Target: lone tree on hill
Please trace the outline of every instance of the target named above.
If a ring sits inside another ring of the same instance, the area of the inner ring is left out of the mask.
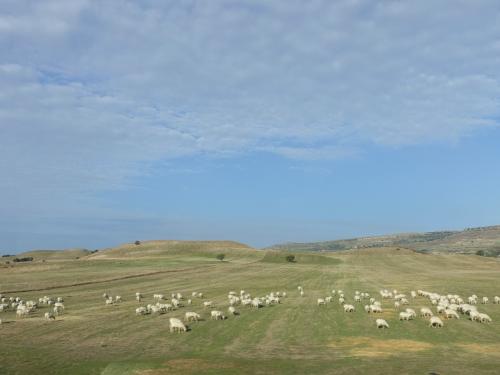
[[[295,262],[295,256],[293,255],[287,255],[286,258],[287,261],[292,263]]]
[[[225,254],[224,254],[220,253],[222,254],[217,254],[216,257],[219,261],[223,261],[225,257]]]
[[[136,242],[135,240],[135,245],[140,245],[141,243],[138,239]]]

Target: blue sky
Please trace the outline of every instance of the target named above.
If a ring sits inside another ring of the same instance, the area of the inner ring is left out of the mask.
[[[235,239],[258,247],[285,241],[313,241],[392,232],[451,229],[500,223],[500,129],[500,4],[496,1],[276,1],[113,1],[1,1],[0,6],[0,174],[0,253],[33,248],[102,247],[137,239]]]

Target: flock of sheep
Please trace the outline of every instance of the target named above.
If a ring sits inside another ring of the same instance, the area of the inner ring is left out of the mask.
[[[480,299],[475,294],[469,297],[465,300],[460,296],[456,294],[450,294],[442,295],[437,293],[420,290],[410,292],[410,300],[404,293],[400,293],[396,290],[391,291],[384,289],[379,291],[382,300],[392,300],[396,310],[405,309],[399,312],[399,321],[406,321],[412,320],[418,316],[415,310],[406,306],[418,296],[427,298],[431,305],[436,307],[436,316],[429,307],[424,307],[420,308],[420,317],[429,319],[429,327],[443,327],[444,324],[441,318],[452,319],[460,319],[459,313],[467,316],[472,321],[483,323],[488,323],[493,320],[485,313],[479,312],[477,306],[479,301],[483,304],[489,304],[489,298],[485,296]],[[355,291],[354,298],[354,303],[361,303],[365,300],[364,310],[368,313],[373,313],[375,314],[383,312],[382,303],[378,301],[368,293],[364,292]],[[330,295],[324,298],[317,298],[317,306],[324,306],[333,301],[334,296],[338,295],[338,302],[342,305],[345,312],[352,312],[356,310],[355,305],[346,303],[346,298],[343,290],[332,290]],[[374,321],[378,328],[389,328],[389,325],[385,319],[378,318]],[[492,299],[494,304],[500,304],[500,297],[496,296]],[[301,296],[305,295],[302,285],[297,287]]]
[[[45,296],[38,298],[38,302],[34,300],[24,300],[20,297],[8,297],[0,294],[0,312],[12,311],[16,311],[16,316],[19,318],[23,318],[27,317],[38,309],[44,306],[48,308],[48,310],[44,315],[45,320],[55,320],[55,318],[63,313],[65,308],[63,303],[64,301],[62,297],[53,298],[48,296]],[[0,318],[0,324],[3,322]]]
[[[164,294],[153,294],[153,303],[138,307],[135,310],[136,315],[162,314],[179,309],[184,307],[193,305],[193,299],[199,300],[204,298],[204,294],[200,292],[191,292],[191,298],[185,299],[181,293],[175,292],[170,295],[170,302]],[[280,304],[283,298],[287,296],[287,292],[273,292],[261,297],[256,297],[248,293],[244,290],[240,290],[239,294],[234,291],[229,291],[227,297],[228,313],[231,315],[239,315],[240,313],[235,306],[247,306],[256,309],[266,306]],[[170,326],[170,332],[187,332],[186,322],[197,322],[203,318],[199,313],[191,311],[186,311],[184,315],[184,322],[180,319],[171,317],[169,320]],[[205,300],[199,305],[205,309],[210,308],[210,318],[213,320],[223,320],[228,319],[221,310],[214,310],[215,306],[214,302],[210,300]],[[101,296],[104,298],[106,305],[111,305],[122,301],[121,296],[115,296],[114,298],[106,293]],[[136,301],[140,303],[145,299],[141,292],[136,292],[135,297]]]
[[[488,323],[493,320],[485,313],[478,310],[478,304],[487,304],[491,301],[485,296],[481,298],[473,294],[465,299],[456,294],[442,294],[420,290],[410,292],[408,296],[395,290],[379,290],[380,298],[385,301],[390,300],[396,310],[400,310],[399,315],[399,321],[409,321],[416,318],[417,314],[414,308],[406,307],[418,297],[426,298],[431,306],[419,308],[419,316],[429,320],[429,327],[444,327],[443,319],[459,319],[461,314],[476,322]],[[215,320],[222,320],[227,319],[222,310],[216,310],[214,301],[204,299],[204,294],[200,292],[192,292],[190,298],[185,298],[180,292],[170,294],[170,300],[163,294],[153,294],[151,303],[135,308],[135,315],[162,314],[189,306],[197,305],[205,310],[210,308],[210,319]],[[43,317],[47,320],[54,320],[65,311],[63,298],[44,296],[34,300],[25,301],[20,297],[8,297],[0,294],[0,312],[15,311],[18,318],[24,318],[43,307],[48,308]],[[230,291],[227,296],[227,310],[230,315],[240,315],[236,306],[246,306],[257,309],[262,307],[281,303],[287,296],[287,292],[273,292],[261,297],[253,296],[242,289],[240,292]],[[325,306],[333,301],[336,295],[346,314],[356,311],[356,304],[364,305],[364,312],[371,314],[378,314],[384,311],[382,303],[366,292],[355,291],[352,303],[346,303],[346,297],[343,290],[332,290],[329,296],[317,299],[317,306]],[[184,322],[178,318],[171,317],[169,321],[170,325],[170,332],[184,332],[188,330],[186,323],[191,322],[196,322],[202,319],[202,314],[192,311],[186,311],[184,315]],[[122,303],[122,297],[118,295],[113,297],[104,292],[103,297],[107,306]],[[375,322],[377,328],[389,328],[389,324],[385,319],[377,318]],[[145,299],[142,293],[136,292],[135,297],[136,301],[140,303]],[[301,298],[306,295],[302,286],[297,286]],[[500,296],[495,296],[492,301],[495,304],[500,304]],[[431,308],[435,307],[435,314]]]

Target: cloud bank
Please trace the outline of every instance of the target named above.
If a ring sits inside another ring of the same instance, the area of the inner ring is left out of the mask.
[[[253,152],[276,154],[286,158],[315,161],[349,157],[363,151],[364,145],[401,146],[437,141],[454,142],[480,129],[498,125],[500,108],[500,4],[496,1],[307,1],[125,1],[102,2],[86,1],[30,1],[8,0],[0,3],[0,137],[0,171],[4,177],[0,184],[5,210],[18,211],[20,189],[35,198],[25,209],[34,209],[55,194],[61,199],[67,194],[122,188],[136,176],[147,173],[155,162],[200,155],[228,157]]]

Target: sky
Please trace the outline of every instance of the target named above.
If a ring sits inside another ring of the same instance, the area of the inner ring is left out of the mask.
[[[160,239],[231,239],[259,247],[290,241],[306,242],[399,232],[440,230],[500,224],[500,2],[495,0],[455,1],[351,0],[215,0],[205,1],[177,0],[55,1],[1,0],[0,9],[0,254],[32,249],[101,248],[135,240]]]

